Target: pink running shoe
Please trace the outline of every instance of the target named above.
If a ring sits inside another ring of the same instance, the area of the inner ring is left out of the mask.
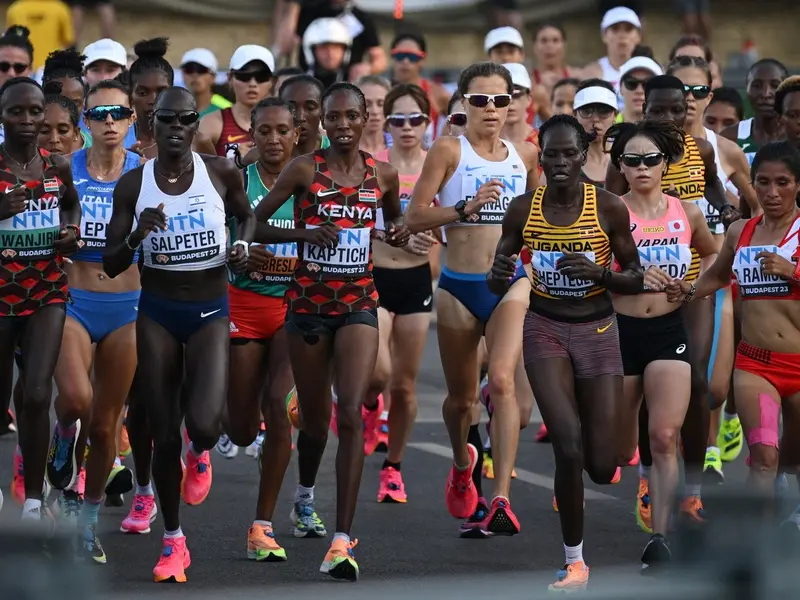
[[[639,447],[637,446],[634,454],[632,458],[628,464],[628,466],[638,466],[638,465],[640,461],[640,456]]]
[[[468,519],[475,511],[479,500],[478,493],[472,481],[472,474],[477,462],[478,455],[475,447],[471,444],[467,444],[470,461],[469,467],[462,471],[457,469],[455,464],[452,465],[446,484],[446,503],[448,511],[453,517],[461,519]]]
[[[620,482],[621,478],[622,472],[620,467],[617,467],[614,475],[610,483],[613,484],[617,484]]]
[[[155,521],[157,513],[157,509],[154,496],[149,496],[137,494],[134,497],[131,509],[128,515],[122,522],[120,532],[134,534],[148,534],[151,530],[151,524]]]
[[[80,497],[84,498],[85,493],[86,477],[86,470],[82,467],[79,472],[79,475],[76,483],[75,490]]]
[[[401,473],[392,467],[386,467],[380,471],[380,478],[379,489],[377,499],[378,503],[407,503],[407,498]]]
[[[182,496],[187,505],[191,506],[200,504],[206,499],[210,492],[212,481],[212,469],[210,461],[210,452],[204,451],[198,458],[190,449],[186,455],[186,468],[182,483]]]
[[[544,423],[542,423],[539,430],[536,435],[535,440],[538,443],[549,443],[549,435],[546,427]]]
[[[166,582],[185,583],[187,580],[185,571],[191,564],[191,559],[189,551],[186,545],[186,536],[171,538],[164,538],[162,553],[157,564],[153,570],[154,580],[156,583],[161,582]]]
[[[14,473],[12,479],[11,487],[12,499],[20,505],[24,505],[25,497],[24,472],[23,459],[20,449],[17,446],[14,456]]]
[[[377,407],[371,410],[362,405],[361,413],[364,427],[364,452],[365,456],[370,456],[376,450],[379,440],[380,427],[379,423],[384,404],[382,394],[379,394],[377,400]]]
[[[492,534],[499,535],[517,535],[520,531],[520,525],[518,519],[511,509],[510,503],[508,499],[499,495],[492,501],[488,518],[488,529]]]
[[[330,429],[338,439],[338,405],[336,402],[332,402],[332,407],[330,425]]]

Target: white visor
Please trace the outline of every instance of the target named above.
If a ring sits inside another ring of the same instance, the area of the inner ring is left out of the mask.
[[[603,87],[597,86],[586,88],[578,92],[575,97],[573,106],[574,110],[593,104],[600,104],[608,106],[616,110],[618,109],[618,104],[617,97],[615,93]]]

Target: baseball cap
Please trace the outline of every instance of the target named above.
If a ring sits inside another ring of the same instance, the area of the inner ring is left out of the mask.
[[[508,63],[501,65],[504,67],[510,72],[513,85],[516,86],[531,90],[532,84],[530,76],[525,66],[519,63]]]
[[[230,61],[230,69],[235,71],[241,69],[247,64],[253,61],[260,61],[266,64],[271,72],[275,72],[275,63],[273,54],[266,48],[262,46],[249,44],[238,47],[233,54]]]
[[[104,60],[123,67],[127,67],[127,52],[124,46],[118,42],[109,38],[105,38],[94,42],[85,47],[83,54],[87,57],[84,64],[87,68],[93,63],[102,60]]]
[[[521,33],[516,29],[510,26],[507,26],[494,29],[487,33],[484,42],[484,51],[488,54],[491,49],[500,44],[509,44],[520,48],[524,48],[524,42]]]
[[[642,28],[641,22],[637,14],[632,9],[625,7],[616,7],[607,11],[603,17],[601,24],[601,31],[603,32],[607,29],[615,25],[622,23],[629,23],[638,29]]]
[[[186,52],[183,56],[180,63],[181,68],[190,63],[195,63],[200,65],[213,72],[217,71],[218,64],[215,55],[209,50],[205,48],[195,48]]]
[[[620,69],[620,80],[628,73],[634,70],[641,69],[649,71],[655,76],[662,75],[663,71],[660,65],[652,59],[642,56],[638,57],[634,57],[624,63]]]

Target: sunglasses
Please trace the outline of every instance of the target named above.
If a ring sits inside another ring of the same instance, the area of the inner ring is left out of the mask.
[[[621,157],[622,164],[630,168],[638,168],[642,163],[647,167],[654,167],[660,165],[664,159],[664,154],[655,152],[657,153],[639,154],[623,154]]]
[[[411,127],[417,127],[423,125],[428,121],[428,117],[426,115],[419,113],[413,113],[408,115],[398,114],[393,114],[388,116],[386,120],[389,125],[396,128],[403,128],[407,121]]]
[[[407,60],[409,63],[415,64],[421,61],[425,58],[425,53],[421,52],[420,53],[407,51],[392,51],[391,55],[393,59],[397,62],[402,62]]]
[[[463,98],[467,100],[471,106],[478,108],[485,108],[491,101],[496,108],[503,108],[509,106],[512,100],[512,95],[507,93],[503,94],[464,94]]]
[[[634,91],[640,87],[640,86],[644,87],[648,80],[646,79],[637,79],[632,77],[630,78],[623,78],[622,83],[625,88],[629,91]]]
[[[462,127],[466,126],[467,121],[467,117],[466,113],[460,112],[454,112],[448,116],[446,120],[448,124],[458,127]]]
[[[11,63],[3,60],[0,64],[0,71],[4,73],[8,73],[11,69],[18,75],[24,72],[29,69],[29,65],[24,63]]]
[[[208,74],[212,71],[204,66],[197,63],[188,63],[182,67],[183,73],[189,75],[203,75]]]
[[[86,110],[84,114],[88,120],[101,122],[106,121],[107,117],[110,115],[113,121],[121,121],[132,117],[134,112],[131,108],[119,105],[105,105],[91,108]]]
[[[609,106],[602,104],[594,104],[596,105],[585,106],[577,109],[578,116],[584,119],[594,118],[595,114],[598,118],[603,119],[609,118],[614,113],[615,109]]]
[[[265,69],[266,70],[250,71],[234,71],[232,74],[235,79],[244,83],[248,83],[253,79],[255,79],[256,83],[261,84],[265,83],[271,80],[272,74],[270,71]]]
[[[530,90],[523,88],[520,87],[513,90],[511,95],[514,100],[518,99],[526,95],[530,94]]]
[[[711,87],[707,85],[696,85],[694,86],[684,85],[684,88],[687,94],[691,93],[696,100],[701,100],[706,99],[709,95],[711,91]]]
[[[199,117],[199,113],[195,111],[178,111],[163,109],[159,109],[154,114],[155,118],[162,123],[169,124],[174,123],[177,119],[181,125],[188,126],[198,121]]]

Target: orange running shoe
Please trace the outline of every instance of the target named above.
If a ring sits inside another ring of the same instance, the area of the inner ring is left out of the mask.
[[[274,562],[287,560],[286,551],[277,542],[271,525],[263,525],[253,524],[248,531],[247,550],[247,556],[250,560]]]
[[[638,465],[640,461],[640,456],[639,447],[637,446],[634,454],[630,461],[629,460],[628,466],[638,466]]]
[[[614,475],[610,483],[613,484],[618,484],[620,481],[622,472],[620,467],[617,467]]]
[[[358,544],[358,540],[346,541],[342,538],[334,538],[330,547],[320,567],[320,572],[328,574],[335,579],[351,581],[357,581],[359,574],[359,568],[353,553],[353,548]]]
[[[199,505],[206,499],[210,492],[212,481],[212,467],[210,461],[210,452],[204,451],[199,457],[195,455],[193,451],[189,450],[186,455],[186,468],[182,483],[182,494],[185,502],[189,505]]]
[[[557,575],[557,581],[548,586],[548,591],[553,592],[569,594],[583,591],[587,589],[590,569],[583,561],[576,563],[565,565],[563,570],[559,571]]]
[[[477,462],[477,449],[471,444],[467,444],[468,453],[470,458],[470,465],[462,471],[457,469],[455,464],[452,465],[446,484],[446,504],[449,512],[454,518],[465,519],[471,516],[476,510],[479,497],[472,480],[472,474]]]
[[[635,512],[636,520],[639,526],[645,533],[652,534],[652,508],[649,493],[649,480],[640,476]]]
[[[681,501],[680,509],[680,513],[683,518],[690,523],[696,525],[702,525],[706,523],[706,517],[703,504],[700,496],[688,496]]]
[[[124,458],[131,454],[131,447],[128,433],[126,425],[123,424],[120,433],[118,442],[119,452],[119,457]]]
[[[171,538],[164,538],[162,553],[157,564],[153,571],[154,579],[155,583],[162,582],[186,583],[187,579],[185,571],[191,564],[191,560],[189,551],[186,545],[186,536]]]

